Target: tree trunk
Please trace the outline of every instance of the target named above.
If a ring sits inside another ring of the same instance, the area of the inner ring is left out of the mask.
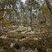
[[[50,0],[45,0],[48,8],[51,14],[52,14],[52,4],[48,1]]]

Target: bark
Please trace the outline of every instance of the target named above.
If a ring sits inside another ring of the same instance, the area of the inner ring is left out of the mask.
[[[51,14],[52,14],[52,6],[49,1],[50,0],[45,0],[48,8]]]

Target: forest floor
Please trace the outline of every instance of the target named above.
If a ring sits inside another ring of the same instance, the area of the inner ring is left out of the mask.
[[[47,34],[47,30],[43,27],[44,29],[41,29],[41,32],[39,28],[35,28],[34,31],[31,30],[31,27],[29,26],[28,27],[20,26],[18,27],[15,25],[15,26],[4,27],[4,30],[2,30],[2,34],[0,35],[0,42],[1,44],[0,44],[0,47],[1,49],[0,49],[0,52],[34,52],[35,51],[35,52],[38,52],[38,50],[34,48],[33,50],[31,49],[32,47],[36,47],[39,40],[41,40],[44,36],[41,36]],[[20,48],[20,50],[19,50],[18,51],[16,50],[17,47],[19,48],[19,46],[23,48]],[[24,48],[23,46],[28,47],[28,49]],[[17,47],[12,47],[16,45]],[[24,49],[26,50],[24,51]],[[6,51],[7,49],[8,51]],[[51,32],[52,32],[52,29]],[[3,51],[3,50],[5,50]],[[52,33],[51,33],[52,34]],[[52,36],[52,35],[51,36]],[[17,44],[17,45],[16,44]],[[39,47],[39,46],[38,46]],[[31,48],[30,48],[31,47]],[[50,50],[50,49],[49,49]],[[52,49],[51,49],[52,50]],[[50,52],[51,52],[51,51]]]

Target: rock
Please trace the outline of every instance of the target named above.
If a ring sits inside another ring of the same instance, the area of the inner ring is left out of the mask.
[[[35,37],[32,39],[37,40],[39,39]]]
[[[28,50],[24,51],[27,52],[28,52]]]
[[[10,46],[10,48],[14,47],[15,43],[11,43]]]
[[[5,39],[7,39],[7,35],[4,35],[0,36],[0,38]]]
[[[34,52],[38,52],[37,48],[35,48]]]
[[[26,31],[27,29],[27,27],[21,26],[19,26],[17,30],[18,31]]]
[[[29,31],[31,32],[27,32],[27,34],[34,34],[34,31]]]
[[[29,48],[24,52],[34,52],[34,50],[33,50],[30,48]]]
[[[29,25],[27,28],[28,30],[26,31],[31,31],[31,27]]]
[[[20,33],[23,34],[24,34],[28,31],[24,31],[22,32]]]
[[[18,41],[23,41],[27,39],[25,38],[21,39]]]
[[[25,52],[25,47],[22,47],[21,50],[21,52]]]

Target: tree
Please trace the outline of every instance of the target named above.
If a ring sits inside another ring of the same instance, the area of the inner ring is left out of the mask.
[[[45,0],[48,8],[52,15],[52,6],[50,2],[52,1],[49,2],[49,0]]]
[[[33,21],[32,20],[33,16],[33,12],[36,13],[37,11],[36,12],[32,11],[37,9],[38,10],[39,9],[39,5],[38,2],[37,2],[34,0],[26,0],[27,9],[29,12],[29,16],[31,29],[33,30],[32,25]]]
[[[16,5],[16,0],[6,0],[8,1],[4,0],[1,0],[0,2],[1,6],[0,7],[0,12],[3,11],[3,13],[2,17],[6,17],[7,18],[8,16],[11,21],[12,16],[14,12],[13,12],[14,10],[16,14],[16,7],[15,9]]]

